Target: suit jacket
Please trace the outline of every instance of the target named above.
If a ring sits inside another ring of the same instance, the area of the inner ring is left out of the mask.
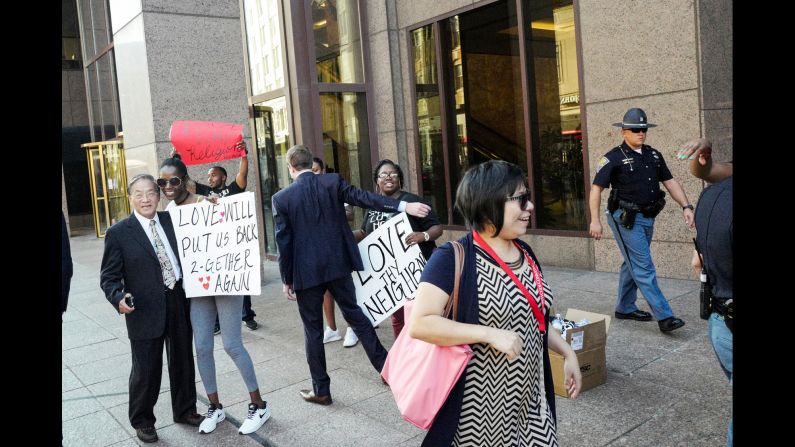
[[[73,265],[70,248],[69,236],[63,213],[62,214],[62,313],[66,311],[68,302],[68,297],[70,289],[70,284],[73,273]]]
[[[293,290],[302,290],[350,275],[353,270],[363,270],[362,261],[344,210],[344,203],[385,211],[396,211],[400,202],[392,198],[361,190],[347,183],[340,175],[335,173],[318,175],[308,172],[300,175],[291,185],[275,194],[272,199],[276,240],[279,251],[279,265],[283,284],[293,285]]]
[[[101,286],[109,302],[117,309],[119,303],[127,292],[133,294],[135,311],[129,314],[125,314],[128,337],[135,340],[156,338],[164,333],[166,321],[166,304],[165,287],[160,264],[153,246],[140,223],[134,214],[107,229],[105,237],[105,245],[101,267]],[[159,219],[172,249],[177,255],[177,242],[169,212],[158,212]],[[175,288],[182,286],[178,284]]]

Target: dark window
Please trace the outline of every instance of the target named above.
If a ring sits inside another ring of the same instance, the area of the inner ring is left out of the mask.
[[[412,31],[418,136],[423,195],[430,200],[444,224],[464,225],[463,219],[452,210],[457,185],[467,168],[491,159],[505,160],[520,165],[529,175],[536,210],[533,228],[584,231],[586,227],[578,77],[572,0],[551,3],[539,0],[503,0],[442,20],[437,27],[429,25]],[[525,62],[522,66],[522,50]]]

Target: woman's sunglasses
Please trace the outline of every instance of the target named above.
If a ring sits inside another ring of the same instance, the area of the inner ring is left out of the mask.
[[[523,209],[522,210],[526,209],[527,205],[530,201],[530,192],[528,191],[529,192],[515,196],[510,196],[506,198],[506,201],[510,200],[515,201],[519,201],[520,209]]]
[[[173,187],[176,187],[182,184],[182,182],[181,178],[177,177],[171,177],[171,178],[167,180],[168,179],[158,178],[156,181],[157,185],[162,188],[166,187],[167,184],[169,184]]]

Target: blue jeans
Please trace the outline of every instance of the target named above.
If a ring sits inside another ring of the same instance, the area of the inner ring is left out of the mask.
[[[731,385],[733,376],[733,335],[726,325],[723,317],[713,312],[708,321],[708,335],[721,367],[729,380]],[[733,418],[729,421],[727,440],[727,445],[730,447],[733,445]]]
[[[247,295],[243,296],[242,319],[242,321],[252,321],[257,314],[253,310],[251,306],[251,297]],[[219,327],[219,320],[216,315],[215,325]]]
[[[252,392],[259,389],[253,363],[247,350],[242,343],[241,328],[239,317],[243,304],[243,296],[207,296],[191,298],[190,311],[190,319],[193,331],[196,354],[196,364],[207,395],[217,393],[217,385],[214,352],[213,322],[217,317],[220,321],[221,333],[224,349],[233,361],[242,376],[248,392]]]
[[[653,232],[654,219],[645,217],[640,212],[636,216],[634,226],[630,231],[619,224],[622,210],[618,209],[611,214],[606,211],[608,221],[624,260],[620,269],[618,293],[616,311],[622,313],[630,313],[636,311],[637,290],[639,289],[647,301],[656,320],[662,320],[673,316],[673,312],[658,285],[656,277],[656,270],[651,257],[650,248]]]

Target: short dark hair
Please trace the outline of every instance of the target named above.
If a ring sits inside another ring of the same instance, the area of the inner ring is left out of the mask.
[[[219,166],[214,166],[210,169],[212,170],[215,169],[219,170],[222,174],[223,176],[228,177],[227,171],[223,167]]]
[[[155,187],[155,190],[159,193],[160,191],[155,179],[152,175],[148,174],[137,174],[129,180],[127,187],[128,195],[132,195],[132,188],[134,184],[141,180],[147,180],[153,183]]]
[[[306,146],[298,144],[293,146],[287,151],[286,156],[289,165],[298,170],[311,169],[313,160],[313,156],[310,150]]]
[[[320,166],[321,170],[325,170],[325,165],[323,161],[323,160],[318,157],[313,157],[313,162],[318,164]]]
[[[469,168],[459,183],[456,193],[455,206],[465,219],[467,226],[481,232],[485,230],[485,224],[490,223],[496,227],[493,236],[499,234],[503,226],[504,210],[507,198],[513,195],[520,185],[527,185],[525,174],[518,165],[500,160],[491,160]]]
[[[403,188],[404,184],[404,179],[402,170],[399,165],[398,165],[389,159],[382,159],[376,166],[373,172],[373,180],[377,185],[378,177],[378,173],[381,168],[385,165],[390,165],[394,167],[396,172],[398,173],[398,177],[400,181],[400,187]]]
[[[184,178],[188,174],[186,165],[182,162],[181,157],[178,153],[174,153],[173,158],[167,158],[161,163],[160,168],[161,170],[165,167],[176,167],[179,176]]]

